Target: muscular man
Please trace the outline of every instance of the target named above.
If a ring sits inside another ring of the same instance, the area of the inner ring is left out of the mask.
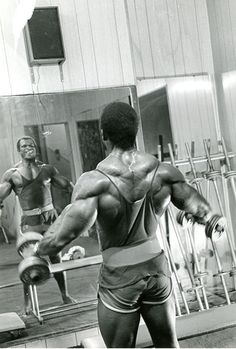
[[[99,276],[98,305],[98,319],[100,330],[107,347],[134,347],[141,314],[149,330],[155,347],[178,347],[175,325],[175,307],[173,302],[171,277],[166,258],[160,246],[156,232],[159,219],[171,201],[178,208],[192,214],[198,221],[204,223],[211,216],[209,204],[197,191],[186,183],[182,174],[175,168],[170,165],[159,162],[154,156],[135,150],[135,140],[138,128],[138,120],[136,112],[130,105],[119,102],[114,102],[106,107],[101,116],[101,129],[104,141],[107,147],[111,152],[94,170],[83,174],[78,180],[74,189],[72,205],[67,206],[37,246],[36,255],[52,255],[59,252],[62,248],[84,231],[92,226],[96,220],[98,227],[99,241],[103,259]]]
[[[53,205],[50,187],[51,184],[59,187],[63,189],[67,189],[72,192],[72,186],[69,181],[58,172],[55,167],[40,162],[36,160],[36,144],[34,139],[28,136],[24,136],[17,141],[17,149],[21,156],[21,161],[14,167],[6,171],[3,176],[0,186],[0,201],[4,200],[11,192],[13,190],[18,197],[22,211],[21,224],[21,229],[22,233],[29,231],[38,232],[42,234],[46,231],[56,218],[56,212]],[[62,297],[64,303],[70,303],[74,300],[68,295],[65,277],[64,273],[59,273],[54,275],[58,284]],[[28,287],[24,285],[25,307],[26,313],[28,313],[30,305]],[[52,263],[56,263],[60,262],[60,255],[56,253],[50,256],[50,260]]]

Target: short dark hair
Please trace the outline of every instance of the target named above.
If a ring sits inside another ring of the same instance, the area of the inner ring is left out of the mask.
[[[16,146],[18,153],[20,150],[20,144],[21,140],[25,140],[29,139],[32,140],[33,144],[34,143],[36,149],[37,147],[37,145],[34,139],[35,138],[33,138],[30,136],[24,136],[20,138],[19,138],[17,142]]]
[[[103,131],[104,139],[108,138],[114,145],[124,150],[128,149],[134,145],[136,136],[138,130],[138,126],[139,122],[137,114],[133,107],[126,103],[122,102],[112,102],[105,107],[101,115],[101,122],[100,126]]]

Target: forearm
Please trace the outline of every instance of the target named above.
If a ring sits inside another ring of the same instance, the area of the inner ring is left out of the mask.
[[[88,215],[84,206],[84,205],[77,201],[65,208],[62,213],[52,225],[48,230],[43,238],[38,245],[37,252],[40,255],[54,255],[61,251],[64,247],[81,234],[94,223],[96,217],[92,215]]]
[[[76,219],[69,212],[71,208],[71,205],[68,205],[62,212],[60,216],[56,220],[50,227],[45,234],[43,238],[38,245],[37,252],[40,255],[55,255],[63,249],[65,245],[72,241],[75,236],[76,224]]]
[[[173,204],[179,209],[191,214],[192,215],[199,221],[203,222],[204,223],[209,219],[212,214],[210,205],[203,196],[202,196],[192,187],[186,183],[181,183],[173,186],[172,199]]]

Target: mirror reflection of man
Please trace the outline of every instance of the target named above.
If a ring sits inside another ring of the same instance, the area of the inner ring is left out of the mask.
[[[21,161],[5,172],[2,178],[0,186],[0,202],[2,202],[13,190],[17,196],[22,210],[21,223],[21,229],[22,233],[33,231],[43,234],[55,220],[57,216],[53,203],[51,192],[51,185],[55,186],[68,191],[72,192],[73,186],[70,181],[60,174],[55,167],[36,160],[36,142],[32,137],[24,136],[17,141],[17,151],[20,153]],[[65,273],[56,273],[55,278],[58,284],[61,293],[62,299],[65,304],[75,302],[68,294]],[[28,286],[24,285],[25,312],[28,313],[30,309],[30,303]],[[52,263],[58,263],[61,259],[59,253],[49,257]]]

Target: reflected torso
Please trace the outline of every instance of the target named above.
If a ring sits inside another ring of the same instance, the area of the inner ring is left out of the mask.
[[[28,167],[22,165],[22,163],[17,164],[12,170],[12,174],[11,179],[12,183],[12,187],[17,196],[18,196],[21,207],[24,210],[30,210],[36,208],[44,207],[52,203],[51,190],[50,190],[53,168],[52,166],[44,164],[39,162],[35,162],[35,163]]]

